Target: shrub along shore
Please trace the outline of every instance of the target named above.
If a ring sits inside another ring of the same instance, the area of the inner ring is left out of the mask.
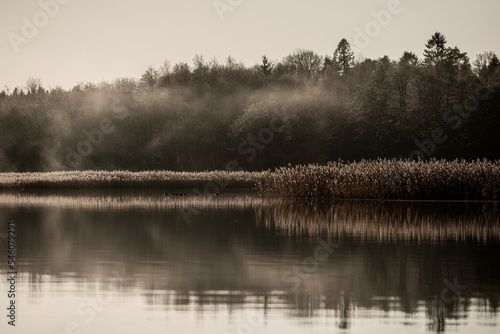
[[[340,161],[321,165],[314,164],[291,166],[261,172],[229,171],[187,172],[155,171],[134,172],[124,171],[74,171],[39,173],[0,173],[0,189],[116,189],[120,188],[141,189],[153,189],[196,188],[202,193],[211,194],[231,188],[253,188],[258,190],[259,194],[297,198],[366,199],[439,200],[500,200],[500,161],[491,162],[486,160],[473,162],[436,160],[426,161],[408,161],[379,159],[348,163]]]

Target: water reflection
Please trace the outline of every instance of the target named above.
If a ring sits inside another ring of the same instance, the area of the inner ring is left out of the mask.
[[[500,236],[499,203],[418,202],[343,201],[332,203],[297,201],[277,200],[264,203],[257,208],[257,215],[267,228],[274,229],[289,235],[317,235],[324,234],[340,236],[354,236],[364,239],[375,239],[386,242],[403,239],[431,241],[444,240],[461,240],[472,239],[484,241],[493,240],[498,240]]]
[[[168,330],[190,332],[264,332],[333,332],[338,331],[369,332],[469,331],[480,332],[497,331],[500,291],[498,203],[473,203],[337,202],[333,203],[297,202],[240,193],[211,197],[170,197],[151,192],[109,192],[80,193],[7,193],[0,195],[0,231],[5,230],[8,219],[15,219],[18,224],[19,281],[24,308],[24,319],[34,319],[36,326],[26,327],[24,333],[38,333],[37,328],[60,333],[70,318],[92,333],[107,333],[110,326],[124,333],[138,330],[131,322],[138,316],[151,333]],[[325,260],[314,259],[320,241],[340,244]],[[192,216],[188,225],[179,211],[184,208],[195,208],[201,213]],[[37,317],[48,304],[53,310],[52,316]],[[0,263],[0,272],[5,275],[5,263]],[[186,328],[180,320],[189,322]],[[89,322],[93,311],[95,320]]]

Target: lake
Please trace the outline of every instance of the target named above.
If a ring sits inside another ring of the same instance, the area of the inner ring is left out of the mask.
[[[499,305],[500,297],[500,219],[498,202],[458,202],[302,201],[258,196],[250,192],[229,192],[216,196],[181,196],[163,195],[163,191],[35,191],[3,192],[0,196],[0,305],[3,310],[1,333],[94,333],[350,333],[498,333],[500,329]],[[15,222],[16,240],[16,329],[7,324],[9,280],[7,261],[7,237],[9,221]]]

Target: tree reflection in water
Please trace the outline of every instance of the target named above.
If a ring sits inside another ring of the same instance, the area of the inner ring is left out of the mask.
[[[408,325],[415,326],[420,316],[425,317],[429,330],[442,331],[475,320],[486,326],[497,326],[498,303],[500,299],[500,268],[498,259],[500,234],[497,203],[466,203],[357,202],[353,201],[327,203],[291,201],[245,194],[223,195],[216,198],[184,198],[166,199],[156,194],[132,192],[115,194],[4,194],[0,196],[0,229],[12,218],[19,222],[18,252],[23,256],[19,267],[21,283],[26,281],[32,300],[46,298],[46,287],[73,284],[76,295],[98,290],[113,291],[122,296],[139,293],[145,304],[200,314],[227,309],[230,315],[242,309],[259,311],[268,322],[278,317],[314,321],[335,319],[331,325],[343,329],[353,329],[359,319],[372,318],[386,319],[396,312]],[[333,240],[341,245],[325,262],[320,262],[314,272],[306,273],[297,291],[283,281],[283,273],[313,255],[319,238]],[[455,282],[466,287],[452,302],[437,303],[447,282]],[[191,225],[185,224],[178,209],[189,206],[198,208],[201,215],[193,216]],[[113,279],[112,271],[123,270],[125,280]]]

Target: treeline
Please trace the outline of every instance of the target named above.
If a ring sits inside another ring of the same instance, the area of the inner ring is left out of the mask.
[[[426,42],[422,59],[412,52],[406,52],[396,61],[386,56],[378,59],[355,59],[348,42],[343,38],[331,56],[321,56],[312,51],[299,49],[279,61],[271,61],[264,55],[260,64],[248,68],[230,57],[222,64],[196,55],[192,65],[181,63],[171,66],[168,62],[160,69],[149,67],[140,79],[118,79],[112,82],[79,84],[70,90],[44,88],[40,79],[29,78],[25,87],[0,92],[0,171],[42,171],[103,169],[196,171],[222,169],[261,170],[289,164],[324,163],[339,160],[360,160],[364,158],[394,158],[427,159],[431,157],[450,159],[500,159],[500,61],[493,51],[478,55],[472,64],[466,53],[455,47],[449,47],[444,36],[437,32]]]

